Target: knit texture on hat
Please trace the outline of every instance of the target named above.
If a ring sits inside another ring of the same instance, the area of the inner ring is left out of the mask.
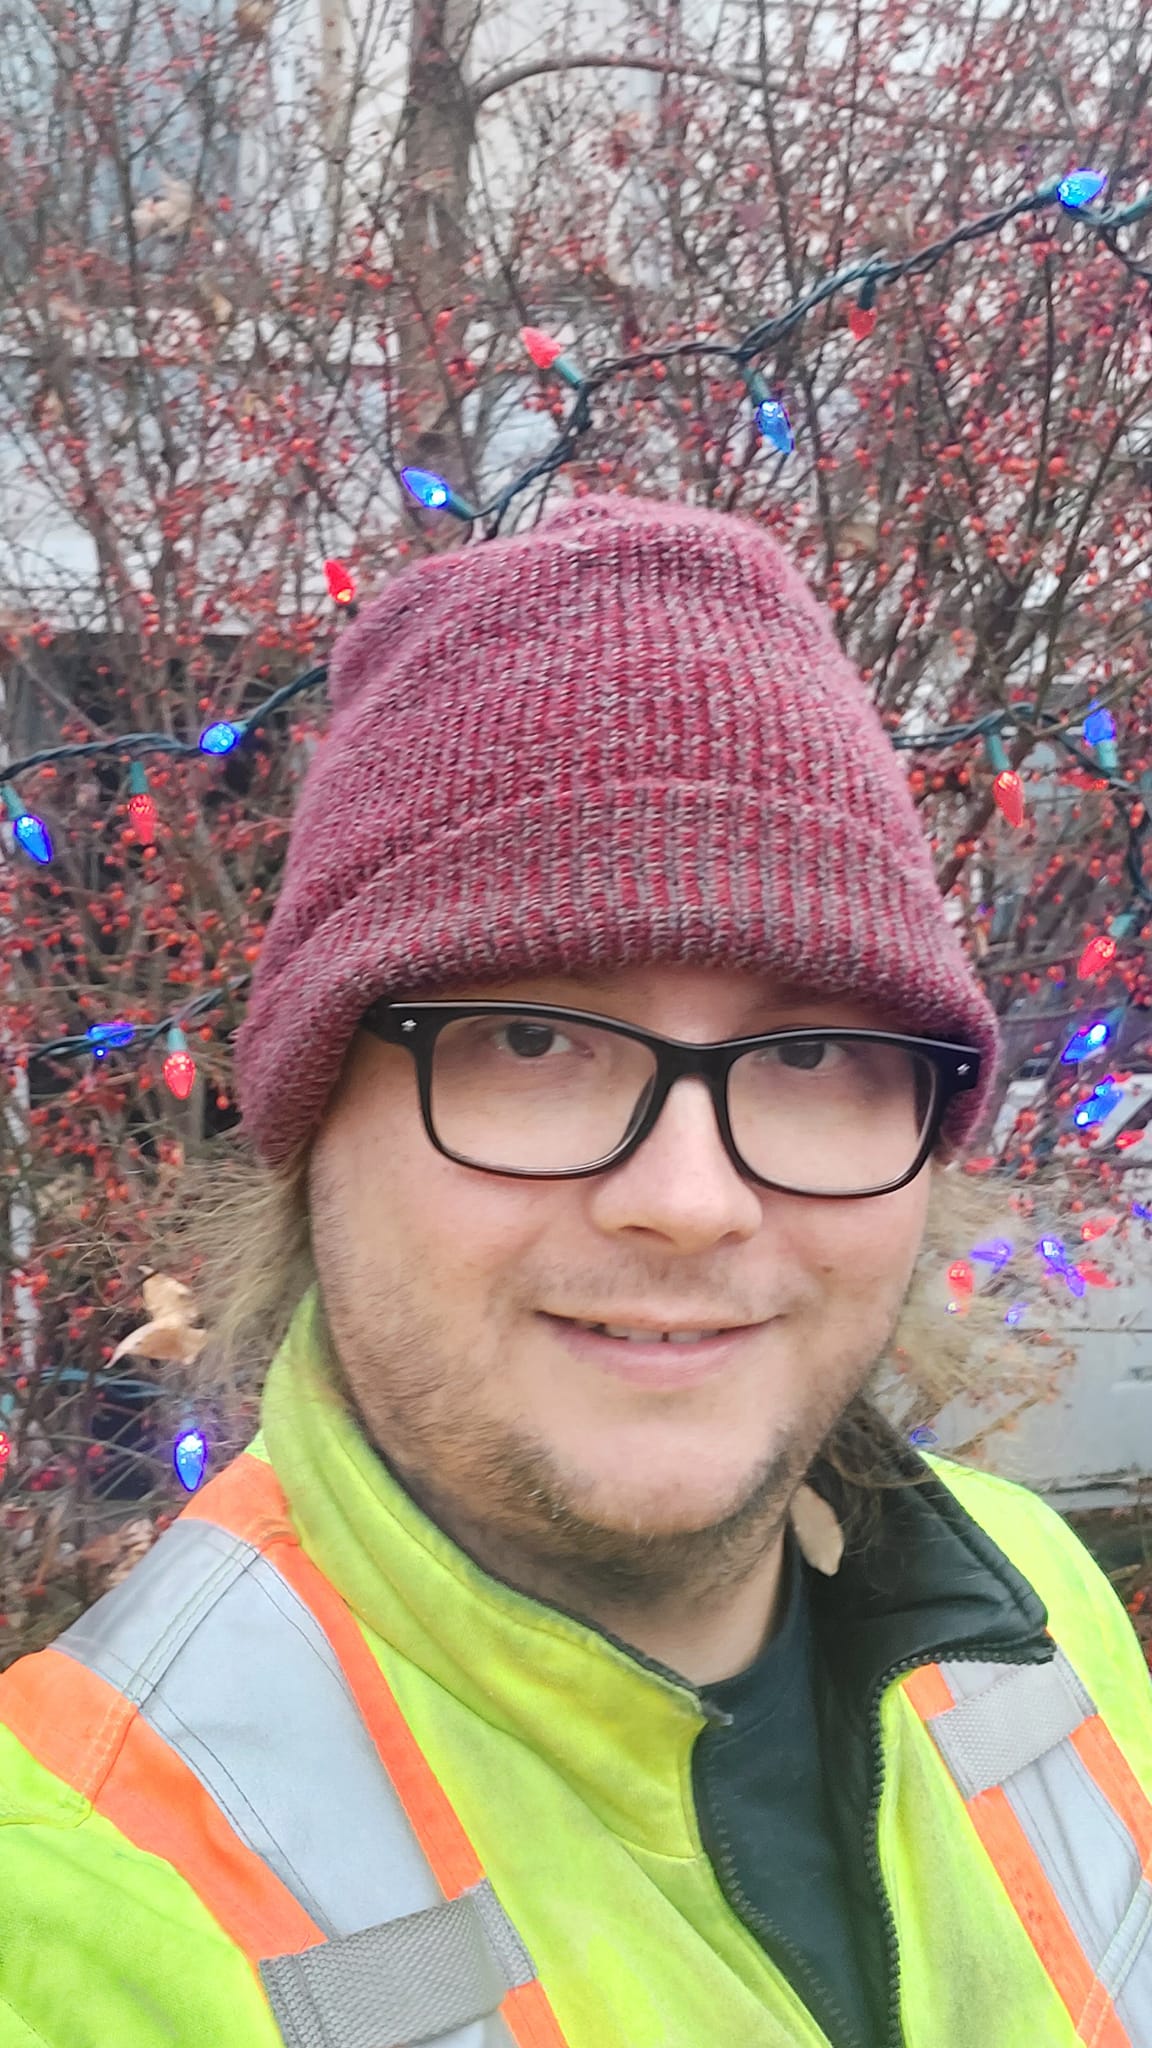
[[[959,1143],[976,1122],[991,1079],[997,1025],[947,916],[902,768],[822,608],[775,542],[745,519],[616,495],[578,498],[524,537],[471,545],[403,569],[340,638],[330,666],[331,724],[302,785],[280,896],[256,966],[248,1013],[236,1039],[242,1127],[268,1164],[285,1163],[315,1132],[363,1011],[380,996],[433,995],[458,983],[671,961],[764,972],[825,995],[863,999],[915,1033],[978,1046],[988,1061],[980,1090],[956,1100],[948,1136]]]

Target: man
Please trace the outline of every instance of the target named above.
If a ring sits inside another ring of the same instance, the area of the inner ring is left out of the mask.
[[[867,1534],[832,1446],[890,1335],[920,1245],[932,1163],[952,1158],[985,1102],[996,1043],[993,1016],[953,937],[898,764],[822,613],[770,539],[744,521],[613,497],[577,500],[525,538],[475,547],[405,570],[345,636],[332,667],[333,727],[309,774],[238,1053],[246,1131],[271,1168],[305,1157],[317,1276],[268,1374],[258,1440],[203,1491],[133,1574],[59,1641],[0,1682],[0,2043],[3,2048],[396,2048],[419,2041],[455,2048],[1145,2048],[1152,2040],[1152,1710],[1140,1648],[1110,1588],[1062,1521],[1021,1488],[916,1454],[882,1431]]]

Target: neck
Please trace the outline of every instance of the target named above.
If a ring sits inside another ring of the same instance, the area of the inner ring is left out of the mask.
[[[540,1555],[487,1524],[471,1523],[452,1503],[435,1498],[404,1476],[402,1482],[432,1520],[485,1570],[531,1598],[563,1610],[673,1672],[698,1689],[736,1675],[762,1652],[780,1624],[785,1588],[783,1523],[767,1537],[760,1528],[742,1560],[729,1552],[720,1567],[714,1558],[695,1581],[686,1573],[679,1574],[675,1585],[645,1590],[631,1583],[626,1593],[596,1561]]]
[[[677,1673],[699,1690],[742,1672],[761,1654],[781,1624],[787,1583],[782,1535],[774,1541],[758,1569],[739,1585],[703,1595],[695,1601],[683,1601],[673,1610],[616,1611],[607,1609],[588,1618],[647,1657]]]

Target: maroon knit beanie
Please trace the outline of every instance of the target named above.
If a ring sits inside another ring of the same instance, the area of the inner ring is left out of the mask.
[[[467,546],[403,569],[340,638],[330,666],[331,725],[306,775],[291,835],[282,890],[260,956],[236,1051],[243,1129],[267,1164],[283,1164],[315,1133],[363,1011],[380,996],[425,997],[462,983],[662,961],[764,971],[817,993],[866,1000],[918,1034],[978,1046],[988,1059],[982,1088],[956,1100],[947,1137],[959,1143],[979,1118],[996,1052],[996,1020],[961,950],[942,901],[904,774],[862,686],[808,587],[764,530],[731,516],[614,495],[577,498],[525,536]]]

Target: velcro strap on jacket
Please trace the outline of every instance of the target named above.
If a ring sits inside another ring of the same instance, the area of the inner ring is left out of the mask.
[[[930,1719],[930,1731],[965,1799],[1010,1779],[1059,1744],[1096,1711],[1093,1699],[1060,1651],[1049,1664],[1000,1667],[992,1684]],[[943,1667],[962,1684],[962,1665]]]
[[[287,2048],[405,2048],[439,2038],[483,2016],[495,2016],[496,2029],[483,2037],[483,2048],[510,2040],[497,2009],[509,1991],[533,1979],[531,1958],[486,1880],[470,1891],[430,1909],[301,1952],[263,1961],[259,1971]]]

